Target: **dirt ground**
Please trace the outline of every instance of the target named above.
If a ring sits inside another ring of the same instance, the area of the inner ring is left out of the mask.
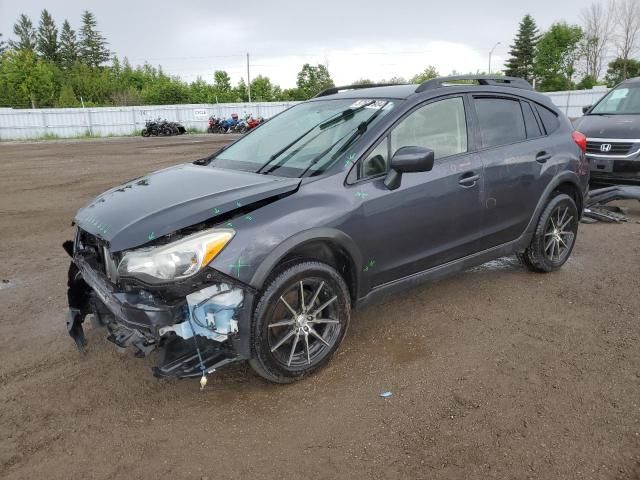
[[[87,325],[89,352],[79,354],[64,327],[67,257],[60,245],[72,236],[71,220],[76,210],[93,196],[118,183],[159,168],[203,156],[230,139],[216,136],[166,137],[0,144],[0,471],[0,477],[16,479],[37,478],[307,478],[311,479],[398,478],[539,478],[640,479],[640,202],[622,202],[631,210],[629,223],[581,225],[575,253],[563,270],[549,275],[529,274],[512,259],[499,260],[447,280],[415,289],[387,302],[356,313],[344,343],[326,370],[289,387],[266,384],[245,365],[232,366],[209,378],[209,386],[200,393],[197,381],[156,380],[149,372],[154,359],[135,359],[131,353],[121,354],[104,340],[104,333]],[[378,396],[386,390],[394,394],[388,398]]]

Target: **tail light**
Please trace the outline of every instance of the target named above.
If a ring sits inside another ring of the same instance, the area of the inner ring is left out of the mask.
[[[586,154],[587,146],[587,139],[585,135],[578,131],[573,131],[571,135],[573,140],[581,150],[583,154]]]

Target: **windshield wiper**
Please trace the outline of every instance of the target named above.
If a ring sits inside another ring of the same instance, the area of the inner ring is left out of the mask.
[[[350,108],[338,113],[326,120],[320,123],[314,125],[281,149],[272,155],[269,160],[259,167],[256,173],[261,173],[263,169],[269,165],[305,137],[317,128],[323,130],[335,124],[353,117],[358,112],[376,102],[373,100],[355,109]],[[268,173],[275,169],[270,169]],[[277,168],[282,165],[277,165],[276,168]]]
[[[387,101],[369,118],[359,124],[354,132],[332,158],[335,159],[339,154],[343,152],[360,136],[365,133],[368,127],[382,111],[383,109],[389,102]],[[340,142],[345,138],[343,136],[318,155],[312,159],[310,163],[300,175],[300,178],[304,177],[307,172]]]

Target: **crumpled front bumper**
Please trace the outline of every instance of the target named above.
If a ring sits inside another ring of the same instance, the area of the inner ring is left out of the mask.
[[[172,294],[173,301],[164,300],[163,290],[138,288],[121,289],[112,283],[101,273],[96,271],[80,256],[74,256],[70,267],[68,288],[69,310],[67,317],[67,330],[82,351],[87,344],[82,325],[87,314],[93,314],[94,324],[106,327],[109,333],[107,339],[123,349],[133,347],[137,357],[145,357],[155,350],[160,350],[160,360],[153,373],[159,376],[195,377],[212,371],[227,363],[248,358],[250,354],[248,336],[253,295],[251,289],[215,276],[211,282],[197,285],[183,296]]]

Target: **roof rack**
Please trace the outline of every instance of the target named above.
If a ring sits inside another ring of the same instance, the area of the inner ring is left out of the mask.
[[[476,81],[479,85],[488,86],[498,86],[518,88],[529,90],[533,90],[532,86],[524,79],[516,77],[500,76],[478,75],[462,75],[458,76],[441,77],[428,80],[419,85],[415,91],[416,94],[424,91],[442,87],[452,83],[452,82],[467,81]]]
[[[313,98],[316,98],[339,93],[341,91],[362,89],[380,87],[392,86],[403,85],[396,83],[380,83],[376,84],[359,84],[346,86],[334,87],[329,88],[322,91],[315,95]]]

